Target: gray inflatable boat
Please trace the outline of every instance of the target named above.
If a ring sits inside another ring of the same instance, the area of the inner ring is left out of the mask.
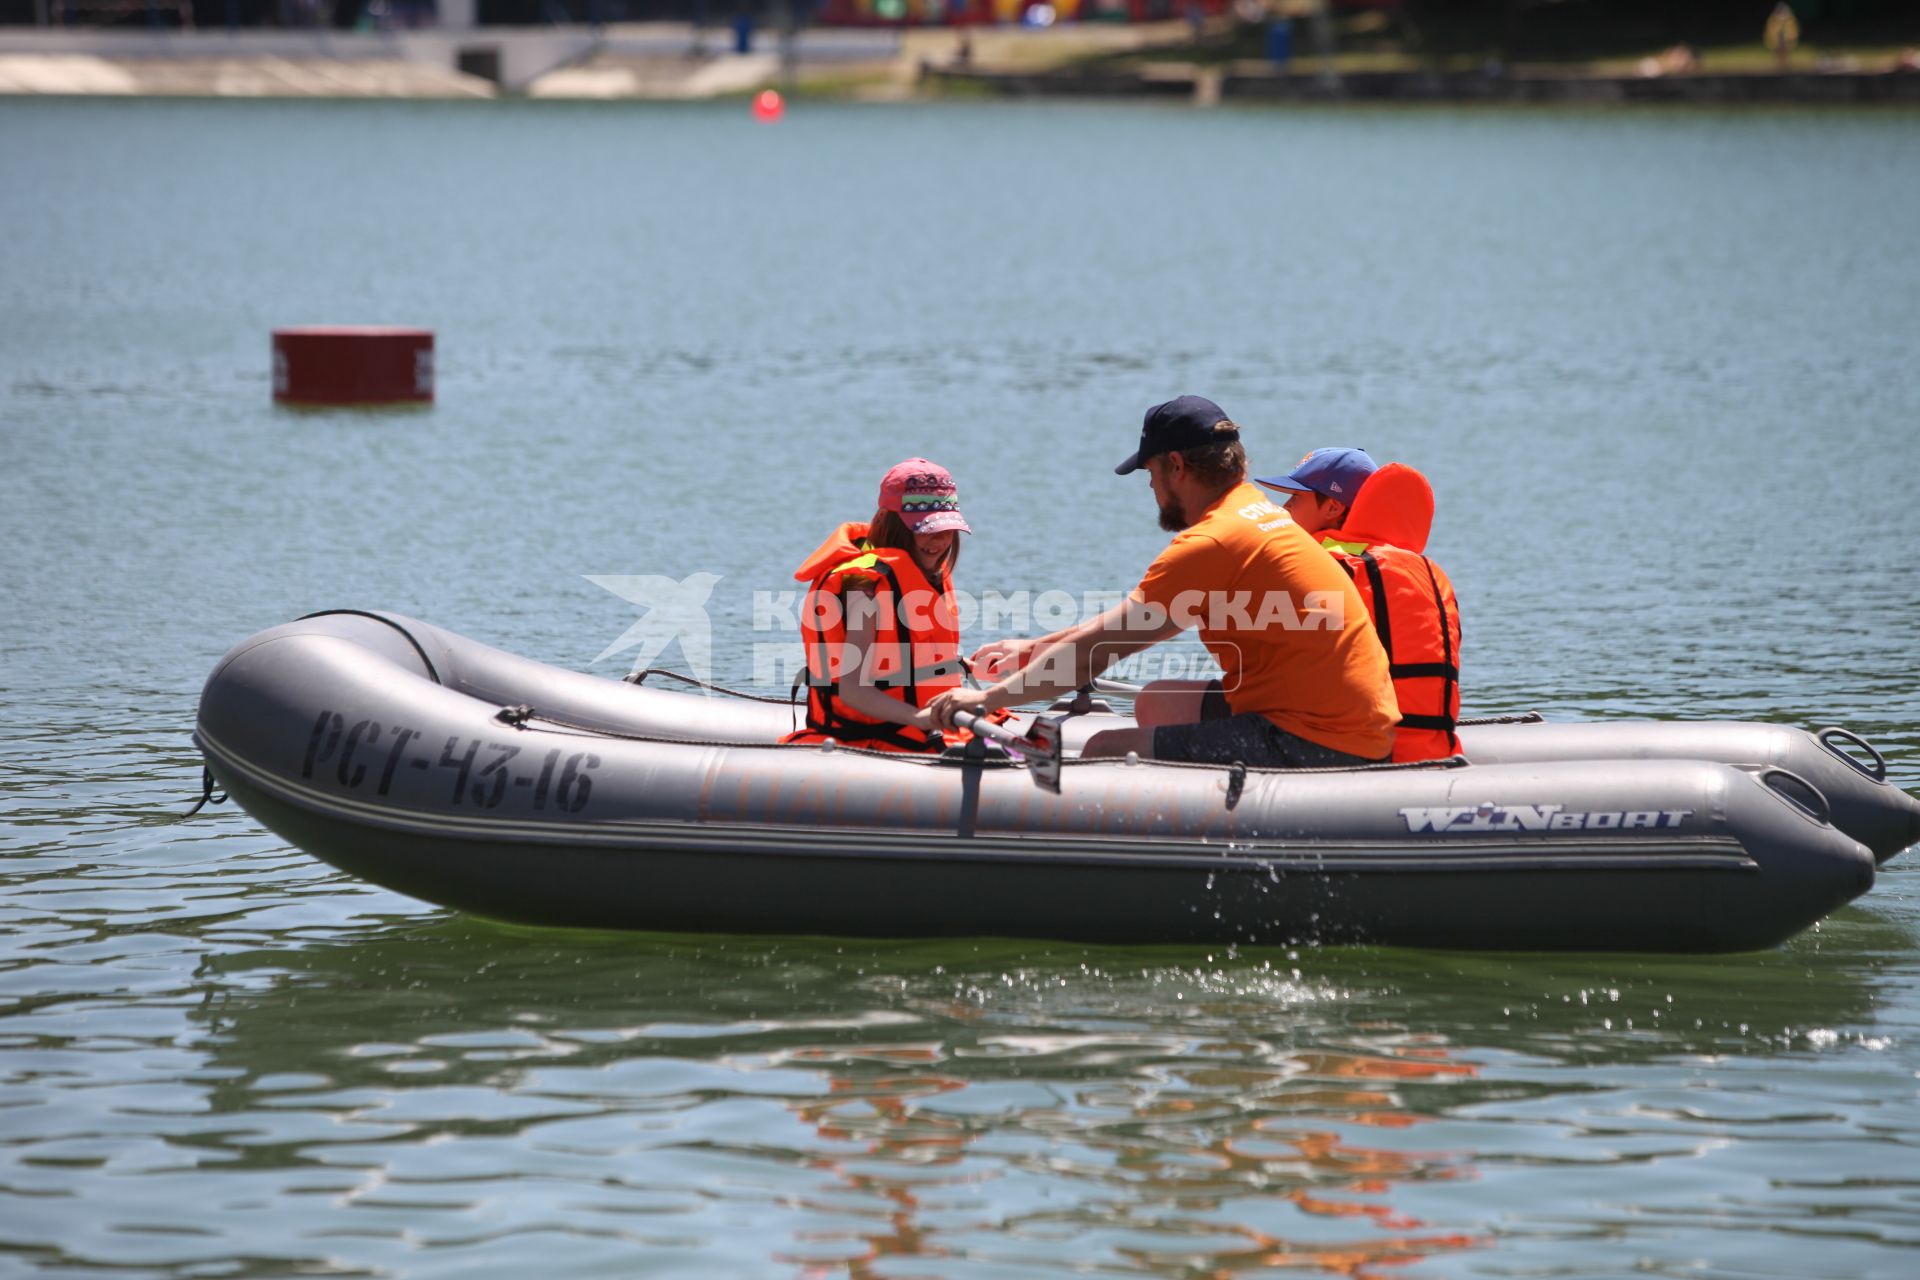
[[[996,935],[1090,941],[1272,944],[1348,942],[1459,948],[1728,951],[1775,945],[1870,888],[1878,859],[1920,838],[1920,803],[1885,781],[1884,762],[1851,735],[1751,724],[1479,724],[1463,734],[1471,762],[1294,772],[1071,759],[1089,732],[1124,721],[1106,711],[1070,719],[1060,795],[1033,786],[1026,766],[1001,754],[917,757],[778,743],[794,722],[786,704],[616,681],[535,663],[397,614],[338,610],[254,635],[219,660],[203,691],[195,735],[211,776],[268,828],[339,869],[413,897],[507,921],[596,928],[907,937]]]

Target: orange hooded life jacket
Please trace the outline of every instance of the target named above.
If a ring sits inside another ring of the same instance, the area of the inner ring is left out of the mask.
[[[929,579],[907,551],[868,545],[866,522],[841,524],[795,571],[795,578],[810,584],[802,605],[800,623],[806,658],[807,727],[787,736],[786,742],[817,743],[829,738],[851,746],[905,752],[939,752],[946,744],[942,735],[866,716],[845,704],[838,691],[858,658],[846,646],[849,609],[872,610],[873,626],[863,679],[909,707],[925,707],[937,693],[960,686],[963,677],[956,606],[949,581]]]
[[[1416,469],[1392,462],[1370,475],[1349,509],[1342,528],[1323,533],[1321,543],[1347,571],[1366,604],[1390,664],[1390,672],[1401,712],[1391,759],[1397,762],[1437,759],[1458,753],[1460,616],[1453,586],[1443,570],[1423,554],[1430,532],[1435,503],[1430,484]]]

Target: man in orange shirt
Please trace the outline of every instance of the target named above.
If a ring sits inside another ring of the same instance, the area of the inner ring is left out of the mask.
[[[1118,474],[1147,471],[1163,527],[1177,534],[1124,601],[1098,616],[1037,640],[1001,641],[980,648],[973,660],[999,682],[984,690],[949,690],[930,703],[930,717],[943,728],[957,711],[982,712],[1059,696],[1084,686],[1114,662],[1193,627],[1224,673],[1219,682],[1161,681],[1148,685],[1136,702],[1137,729],[1103,731],[1089,740],[1084,757],[1137,754],[1143,758],[1270,767],[1307,767],[1372,763],[1389,757],[1398,713],[1385,656],[1360,597],[1344,572],[1289,515],[1249,482],[1238,428],[1213,401],[1184,395],[1147,411],[1137,452],[1115,469]]]

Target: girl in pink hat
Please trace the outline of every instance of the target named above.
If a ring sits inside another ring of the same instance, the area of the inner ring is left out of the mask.
[[[945,467],[914,457],[891,468],[882,480],[877,511],[871,521],[842,523],[795,571],[796,579],[810,584],[800,612],[808,691],[806,727],[788,736],[789,743],[819,743],[830,739],[845,745],[899,752],[934,752],[947,745],[923,709],[939,692],[959,687],[963,678],[952,576],[959,552],[959,534],[972,532],[959,509],[955,482]]]

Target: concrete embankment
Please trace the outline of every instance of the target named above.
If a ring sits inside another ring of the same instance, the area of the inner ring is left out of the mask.
[[[736,51],[731,34],[678,23],[526,28],[480,27],[373,32],[266,30],[217,31],[70,29],[0,31],[0,95],[406,98],[490,98],[495,97],[692,99],[747,92],[776,83],[826,79],[910,90],[913,66],[901,59],[899,34],[887,31],[807,31],[784,49],[775,33],[756,32],[746,52]]]
[[[251,52],[243,55],[122,58],[83,53],[41,54],[0,53],[0,94],[70,96],[133,96],[391,98],[487,98],[495,96],[496,86],[487,79],[447,68],[395,58],[264,54]]]

